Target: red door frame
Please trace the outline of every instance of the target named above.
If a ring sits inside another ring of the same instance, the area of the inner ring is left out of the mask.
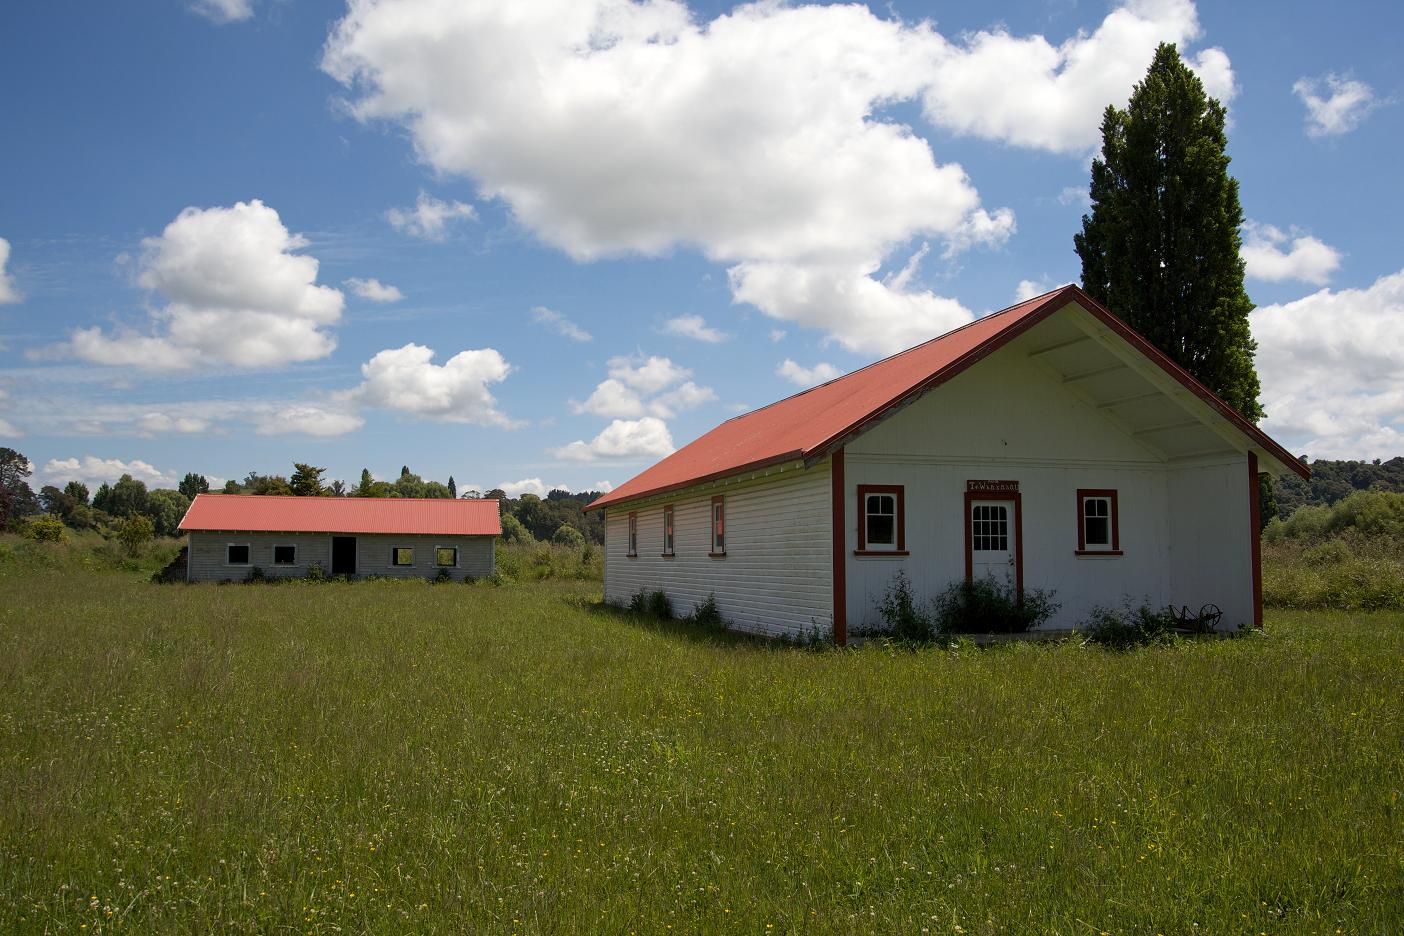
[[[964,499],[965,579],[970,583],[973,579],[972,504],[977,501],[1008,501],[1013,503],[1014,517],[1013,521],[1015,536],[1016,594],[1022,598],[1024,583],[1024,575],[1021,494],[1016,491],[978,491],[966,490]]]

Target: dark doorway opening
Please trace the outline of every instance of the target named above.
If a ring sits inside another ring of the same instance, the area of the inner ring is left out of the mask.
[[[356,538],[345,536],[332,537],[331,566],[331,575],[354,575],[356,571]]]

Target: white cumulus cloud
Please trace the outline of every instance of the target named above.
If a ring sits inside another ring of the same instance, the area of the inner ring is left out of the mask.
[[[810,367],[804,367],[793,360],[787,358],[776,368],[776,374],[803,388],[808,388],[834,379],[841,376],[841,370],[826,362],[820,362]]]
[[[1134,86],[1144,76],[1160,42],[1174,42],[1182,49],[1202,35],[1195,6],[1190,0],[1131,0],[1112,10],[1092,33],[1081,32],[1057,45],[1042,35],[1015,36],[1002,29],[975,32],[950,43],[938,35],[932,58],[932,69],[923,99],[925,114],[933,124],[964,134],[1023,147],[1081,156],[1100,144],[1100,119],[1108,104],[1125,105]],[[1211,96],[1227,103],[1236,93],[1230,60],[1220,48],[1209,48],[1184,56]]]
[[[1404,274],[1404,270],[1379,278],[1366,289],[1322,290],[1292,302],[1260,307],[1251,314],[1252,333],[1258,344],[1256,364],[1262,383],[1264,406],[1268,414],[1263,427],[1300,454],[1328,458],[1392,457],[1404,449],[1404,329]]]
[[[1329,73],[1319,78],[1299,78],[1291,88],[1306,108],[1306,133],[1312,137],[1341,135],[1357,128],[1371,112],[1381,104],[1370,85],[1345,75]]]
[[[16,287],[13,276],[6,271],[11,251],[11,244],[4,238],[0,236],[0,305],[20,302],[22,298]]]
[[[295,403],[282,406],[268,406],[251,415],[256,433],[260,435],[305,435],[315,437],[334,437],[360,429],[364,424],[364,419],[352,409],[339,406],[316,403]]]
[[[356,295],[366,300],[378,303],[393,303],[403,300],[404,296],[401,290],[395,286],[381,283],[377,278],[359,278],[353,277],[345,280],[344,284]]]
[[[1055,285],[1044,276],[1037,279],[1024,279],[1017,284],[1014,295],[1014,300],[1016,304],[1043,294],[1051,290]]]
[[[848,277],[868,278],[890,252],[915,238],[931,238],[953,249],[1002,241],[1014,229],[1012,212],[982,209],[978,193],[959,164],[938,162],[928,143],[907,127],[873,115],[888,104],[922,99],[946,42],[928,26],[879,17],[862,6],[743,5],[705,23],[673,0],[561,0],[512,5],[424,0],[354,0],[328,42],[322,67],[353,92],[352,111],[363,120],[391,120],[407,126],[418,155],[437,172],[473,178],[483,196],[504,201],[522,226],[581,261],[625,253],[657,255],[679,246],[694,247],[716,262],[746,266],[732,281],[745,284],[755,264],[842,267]],[[761,311],[805,326],[828,328],[836,321],[776,294]],[[926,301],[920,293],[912,303],[903,294],[884,304],[885,315],[901,315]]]
[[[592,335],[578,326],[561,313],[546,307],[539,306],[532,309],[531,313],[533,322],[551,328],[570,340],[582,343],[592,341]]]
[[[608,360],[609,377],[600,383],[584,402],[570,402],[575,413],[588,413],[609,418],[628,418],[648,414],[669,419],[679,411],[694,408],[717,398],[711,387],[701,387],[690,380],[691,370],[676,364],[670,358],[655,356],[617,356]]]
[[[253,16],[253,0],[190,0],[189,5],[191,10],[217,24],[225,24],[247,20]]]
[[[471,205],[457,201],[443,201],[420,191],[415,205],[411,208],[391,208],[385,216],[394,229],[414,237],[432,241],[447,240],[449,223],[458,219],[475,219],[478,213]]]
[[[720,343],[729,339],[731,335],[707,325],[704,318],[698,315],[686,315],[670,319],[664,323],[663,330],[666,333],[689,338],[706,343]]]
[[[104,459],[91,455],[87,455],[82,458],[50,459],[38,473],[45,483],[59,485],[72,481],[79,481],[92,487],[105,482],[114,482],[126,473],[150,486],[174,486],[177,480],[175,473],[162,471],[146,461],[141,460],[123,461],[115,458]]]
[[[448,421],[493,426],[510,427],[516,424],[500,411],[488,385],[505,380],[512,368],[497,350],[490,348],[461,351],[441,365],[433,364],[434,350],[411,342],[400,348],[380,351],[361,367],[365,381],[353,392],[355,401],[365,405]]]
[[[187,208],[156,237],[145,239],[137,283],[165,298],[166,304],[151,313],[150,333],[127,329],[109,335],[97,327],[75,330],[65,350],[92,363],[132,366],[150,370],[181,370],[200,366],[271,367],[326,357],[335,347],[335,339],[323,329],[339,322],[345,298],[337,289],[316,284],[318,260],[293,252],[307,245],[305,239],[288,231],[275,210],[256,200],[226,208]]]
[[[1340,265],[1341,253],[1317,238],[1294,231],[1286,232],[1274,226],[1249,221],[1244,224],[1245,239],[1241,249],[1247,275],[1256,279],[1273,282],[1295,280],[1324,286]]]
[[[616,419],[590,441],[578,440],[550,452],[558,458],[574,461],[620,460],[658,458],[674,452],[673,441],[665,423],[657,417],[646,416],[636,420]]]
[[[560,486],[548,486],[539,478],[532,477],[512,482],[505,481],[498,484],[497,488],[502,490],[509,498],[517,498],[525,493],[529,493],[544,498],[550,490]]]

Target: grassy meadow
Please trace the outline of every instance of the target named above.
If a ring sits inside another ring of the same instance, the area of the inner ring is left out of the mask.
[[[1274,611],[1263,636],[1116,652],[1070,644],[998,648],[809,650],[773,645],[631,616],[598,604],[598,582],[551,578],[496,587],[392,582],[266,586],[152,586],[144,577],[160,556],[140,562],[9,540],[0,547],[0,932],[1000,933],[1389,933],[1404,919],[1404,614]]]

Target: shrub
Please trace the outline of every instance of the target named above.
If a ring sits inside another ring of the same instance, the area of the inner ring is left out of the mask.
[[[647,609],[649,614],[660,619],[669,619],[673,616],[671,603],[664,591],[658,590],[650,593],[647,602]]]
[[[533,538],[522,523],[512,514],[508,513],[501,516],[502,540],[507,543],[531,542]]]
[[[64,525],[58,518],[50,516],[30,518],[23,527],[23,535],[30,539],[41,542],[62,542],[64,538]]]
[[[918,607],[913,595],[909,578],[904,570],[899,570],[891,581],[885,594],[878,604],[878,612],[883,621],[882,633],[897,639],[919,641],[928,640],[935,636],[935,630],[931,616]]]
[[[934,600],[933,609],[936,630],[946,634],[991,633],[1017,633],[1033,629],[1053,615],[1060,605],[1053,600],[1054,591],[1026,588],[1020,596],[1015,587],[986,578],[952,583]]]
[[[118,540],[126,549],[129,555],[134,556],[138,555],[142,548],[154,538],[154,525],[150,519],[140,514],[132,514],[125,517],[118,522],[116,528],[116,536]]]
[[[267,579],[262,568],[258,566],[252,566],[247,577],[247,581],[253,583],[263,582]]]
[[[432,579],[432,583],[439,584],[452,582],[452,575],[447,567],[440,567],[435,575]]]
[[[709,595],[707,599],[696,605],[691,617],[692,622],[701,626],[719,629],[725,629],[725,622],[720,613],[714,593]]]
[[[641,588],[629,600],[627,608],[630,613],[642,616],[652,616],[661,619],[672,618],[671,602],[663,591],[651,591],[646,588]]]
[[[1370,538],[1380,537],[1398,539],[1404,536],[1404,494],[1382,491],[1358,491],[1329,506],[1303,506],[1286,519],[1272,521],[1263,532],[1265,542],[1276,545],[1285,542],[1315,543],[1331,537],[1352,535]]]
[[[313,561],[308,566],[305,576],[305,580],[309,582],[318,583],[327,582],[328,576],[319,562]]]
[[[585,538],[581,532],[569,524],[563,522],[555,531],[550,540],[553,544],[575,548],[579,548],[585,544]]]
[[[1169,611],[1152,611],[1146,604],[1133,609],[1128,605],[1120,609],[1100,607],[1091,610],[1085,629],[1087,642],[1120,650],[1149,645],[1167,643],[1175,640],[1175,619]]]

